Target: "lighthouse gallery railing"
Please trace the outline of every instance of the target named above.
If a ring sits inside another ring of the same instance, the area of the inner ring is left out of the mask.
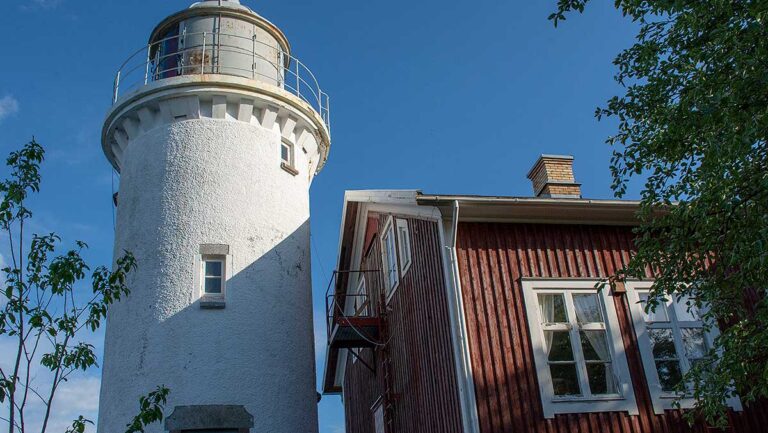
[[[263,81],[277,86],[297,96],[310,105],[322,118],[329,132],[331,128],[329,96],[321,88],[315,76],[299,59],[268,43],[239,35],[216,32],[204,32],[200,33],[188,33],[159,40],[136,51],[122,64],[115,77],[112,103],[116,103],[120,97],[150,83],[172,77],[205,74],[216,74],[231,75]]]

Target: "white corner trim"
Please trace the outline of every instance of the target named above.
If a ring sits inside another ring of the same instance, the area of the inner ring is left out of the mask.
[[[598,291],[594,288],[598,280],[548,279],[524,279],[522,282],[529,329],[531,337],[543,411],[545,418],[554,418],[555,414],[625,411],[632,415],[639,413],[636,401],[614,302],[607,289]],[[554,290],[581,293],[598,293],[602,301],[605,314],[605,330],[610,343],[613,367],[621,394],[616,396],[594,397],[585,398],[577,397],[565,399],[555,398],[544,340],[543,330],[540,321],[537,294]]]
[[[627,292],[627,297],[634,329],[649,390],[655,414],[663,414],[665,410],[676,409],[675,401],[679,395],[663,391],[656,368],[647,326],[644,319],[643,310],[640,301],[639,293],[651,289],[654,283],[651,279],[647,281],[627,281],[625,285]],[[678,401],[681,409],[692,409],[696,403],[695,398],[682,398]],[[743,408],[739,397],[731,397],[726,404],[736,411],[742,411]],[[711,345],[720,332],[714,327],[706,333],[707,343]]]

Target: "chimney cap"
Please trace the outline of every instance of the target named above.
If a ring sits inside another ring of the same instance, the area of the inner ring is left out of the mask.
[[[551,160],[556,160],[573,161],[575,156],[569,155],[547,154],[541,154],[537,160],[529,171],[527,175],[527,179],[532,179],[534,173],[541,162],[548,159]]]

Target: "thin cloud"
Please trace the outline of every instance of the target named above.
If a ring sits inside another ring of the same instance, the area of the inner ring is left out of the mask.
[[[62,0],[31,0],[31,3],[34,5],[44,9],[49,9],[54,8],[60,4]]]
[[[27,1],[19,5],[19,9],[23,11],[33,11],[48,10],[52,10],[59,6],[64,0],[27,0]]]
[[[19,103],[12,95],[7,95],[0,99],[0,120],[1,120],[18,112],[19,110]]]

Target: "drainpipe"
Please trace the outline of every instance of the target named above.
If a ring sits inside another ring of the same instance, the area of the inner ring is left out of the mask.
[[[453,302],[459,317],[457,322],[461,355],[461,369],[463,375],[461,387],[464,391],[461,401],[464,429],[466,433],[480,433],[477,407],[469,346],[466,336],[466,324],[461,286],[457,253],[456,249],[460,206],[458,200],[454,200],[452,205],[451,238],[450,245],[446,247],[449,251],[449,258],[450,262],[454,297]]]

